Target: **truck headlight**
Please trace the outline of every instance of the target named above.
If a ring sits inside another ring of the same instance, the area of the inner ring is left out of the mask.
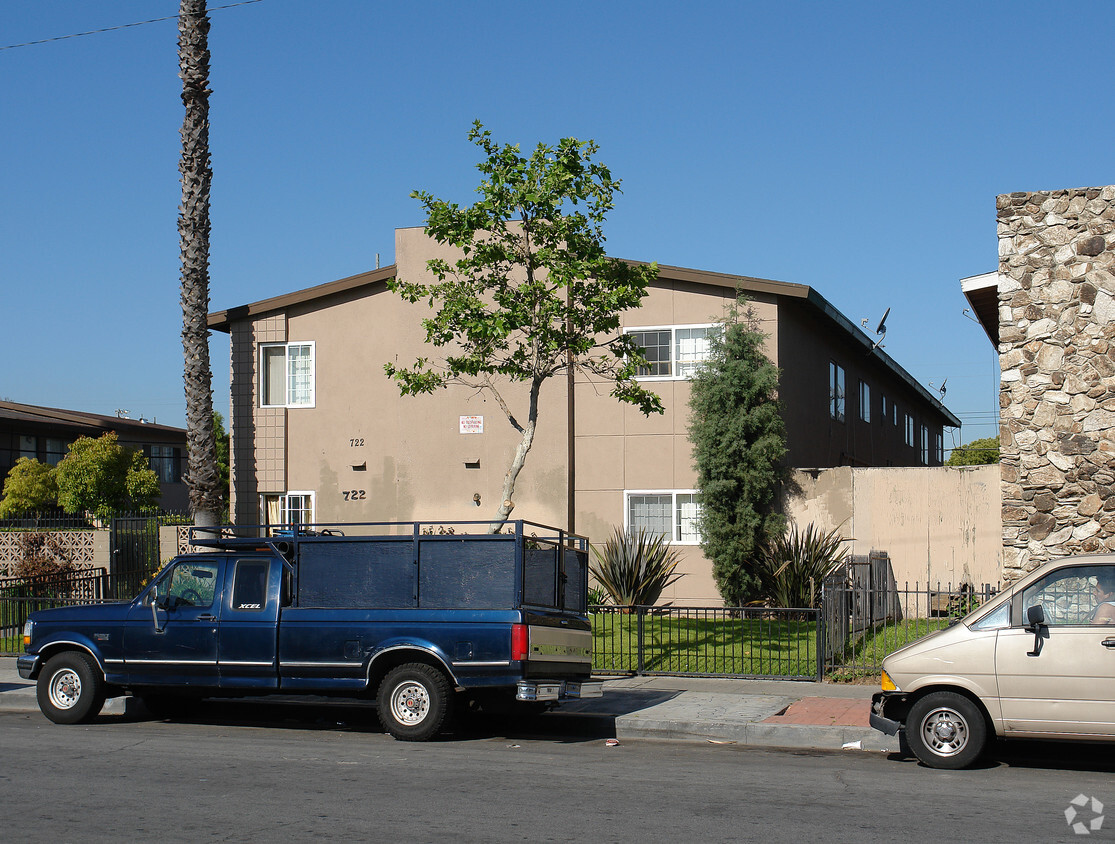
[[[31,643],[33,634],[34,622],[31,620],[27,620],[24,625],[22,634],[23,644],[26,649]]]
[[[881,687],[883,691],[896,691],[897,687],[887,672],[883,669],[881,677]]]

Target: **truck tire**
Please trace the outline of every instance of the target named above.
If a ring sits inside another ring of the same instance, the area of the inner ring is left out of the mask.
[[[906,723],[906,737],[913,754],[927,766],[944,769],[961,769],[973,764],[985,750],[987,743],[987,728],[982,711],[972,700],[958,693],[943,691],[929,694],[914,703],[909,712]]]
[[[37,682],[37,700],[41,711],[52,722],[60,724],[76,724],[91,721],[100,713],[106,698],[105,683],[99,668],[91,656],[78,651],[67,651],[50,658],[42,670]]]
[[[385,730],[396,739],[406,741],[425,741],[435,736],[451,715],[452,701],[450,685],[444,673],[433,667],[419,662],[398,666],[390,671],[380,685],[377,696],[378,715]]]

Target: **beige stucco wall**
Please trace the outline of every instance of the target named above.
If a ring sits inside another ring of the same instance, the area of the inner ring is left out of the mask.
[[[958,468],[946,467],[916,468],[838,468],[794,474],[798,490],[785,503],[787,515],[802,528],[811,522],[826,531],[837,527],[850,541],[847,546],[854,555],[866,555],[873,550],[888,552],[897,583],[994,585],[1002,579],[1001,504],[998,465]]]

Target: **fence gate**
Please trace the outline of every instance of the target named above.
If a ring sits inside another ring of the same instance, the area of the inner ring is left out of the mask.
[[[159,523],[156,517],[113,518],[110,535],[111,554],[109,577],[109,588],[110,596],[117,599],[127,599],[135,596],[139,591],[143,580],[159,568]]]

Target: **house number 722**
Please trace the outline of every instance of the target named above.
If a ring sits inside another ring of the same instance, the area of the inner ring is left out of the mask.
[[[342,494],[346,502],[362,500],[366,499],[366,490],[343,490]]]

